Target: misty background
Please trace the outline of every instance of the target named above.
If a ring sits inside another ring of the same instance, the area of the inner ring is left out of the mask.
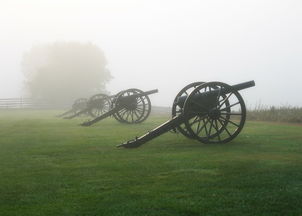
[[[72,41],[97,45],[103,51],[107,61],[107,67],[113,77],[107,85],[107,90],[113,94],[128,88],[139,88],[143,90],[158,88],[160,93],[151,96],[153,105],[162,106],[171,106],[175,96],[185,85],[197,81],[221,81],[230,84],[235,84],[254,79],[257,87],[242,92],[248,106],[252,107],[259,103],[263,105],[283,105],[302,106],[301,94],[302,66],[302,0],[255,0],[251,1],[233,0],[226,1],[220,0],[203,1],[199,0],[100,0],[96,1],[72,0],[49,1],[33,0],[0,0],[0,25],[1,29],[0,52],[0,98],[13,97],[19,97],[23,95],[24,75],[21,70],[21,62],[24,55],[34,46],[58,42],[67,42]]]

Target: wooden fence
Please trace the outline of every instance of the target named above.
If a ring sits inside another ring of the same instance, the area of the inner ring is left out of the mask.
[[[0,109],[40,109],[59,108],[63,108],[70,107],[70,103],[68,106],[67,104],[63,105],[56,105],[52,103],[48,102],[44,100],[39,100],[28,98],[3,98],[1,99],[0,100]]]

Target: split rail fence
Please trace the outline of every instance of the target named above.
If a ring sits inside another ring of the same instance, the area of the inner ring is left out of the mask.
[[[29,98],[0,98],[0,109],[40,109],[59,108],[65,108],[70,106],[70,104],[68,105],[55,105],[47,101],[43,100],[36,100]]]

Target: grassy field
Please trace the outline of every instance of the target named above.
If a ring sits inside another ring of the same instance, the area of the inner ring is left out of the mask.
[[[302,215],[302,125],[257,122],[248,122],[240,135],[232,143],[217,145],[205,145],[178,135],[168,133],[136,149],[116,149],[115,145],[144,133],[166,120],[164,116],[159,117],[153,116],[141,125],[123,125],[111,118],[87,128],[79,126],[83,119],[64,120],[54,117],[59,111],[0,111],[0,215],[7,216],[15,215],[22,216],[54,215],[79,216],[101,215],[130,216],[143,215],[154,216],[169,215],[174,216],[178,215],[189,216],[199,215],[208,216],[227,215],[231,216],[238,215],[278,215],[283,216]]]

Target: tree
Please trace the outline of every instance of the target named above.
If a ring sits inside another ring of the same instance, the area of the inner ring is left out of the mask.
[[[67,42],[55,42],[57,43],[36,46],[32,47],[30,51],[24,54],[21,65],[25,78],[24,86],[26,93],[35,99],[42,99],[57,105],[61,105],[69,103],[80,97],[87,97],[97,93],[104,92],[106,84],[112,78],[110,72],[107,68],[107,62],[103,52],[100,48],[93,44],[89,43]]]

